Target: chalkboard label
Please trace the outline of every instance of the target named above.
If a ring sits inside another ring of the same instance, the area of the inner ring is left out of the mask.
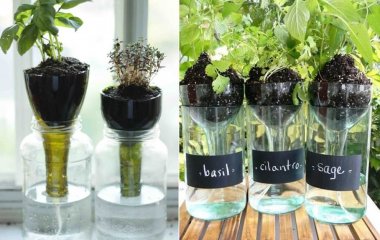
[[[286,183],[296,181],[302,179],[304,176],[304,164],[305,160],[304,153],[304,148],[288,151],[279,151],[273,152],[252,150],[252,155],[253,177],[254,181],[271,184],[275,184]]]
[[[226,155],[208,156],[186,154],[186,175],[187,185],[198,188],[220,188],[232,186],[241,183],[243,180],[243,165],[242,152],[235,153]]]
[[[328,190],[345,191],[350,191],[359,189],[360,177],[360,171],[362,159],[362,155],[341,156],[337,156],[325,155],[307,151],[306,162],[306,182],[312,186]]]

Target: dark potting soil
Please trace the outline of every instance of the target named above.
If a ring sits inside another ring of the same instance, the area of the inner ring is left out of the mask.
[[[55,125],[74,120],[78,115],[82,105],[87,87],[88,81],[88,65],[80,62],[76,59],[72,58],[63,58],[63,62],[58,62],[51,59],[46,60],[36,67],[31,69],[25,70],[25,79],[26,87],[30,102],[36,115],[48,124],[53,126]]]
[[[157,87],[150,87],[146,88],[141,86],[124,86],[120,85],[117,87],[111,87],[104,89],[101,95],[101,106],[103,117],[109,128],[113,129],[130,131],[134,131],[151,129],[156,124],[160,117],[161,113],[161,89]]]
[[[196,63],[192,66],[186,71],[184,79],[180,82],[180,85],[201,84],[211,84],[213,80],[213,79],[206,74],[205,70],[208,64],[211,64],[211,61],[207,53],[202,53],[199,57]]]
[[[145,100],[153,98],[157,96],[161,93],[161,90],[157,87],[152,86],[154,87],[149,86],[148,88],[140,86],[132,85],[128,86],[120,85],[116,87],[109,87],[102,92],[112,98],[120,100]]]
[[[263,69],[256,67],[252,67],[249,73],[249,78],[245,84],[245,93],[249,104],[252,105],[270,106],[275,105],[293,105],[292,94],[296,84],[297,83],[302,81],[300,75],[296,72],[288,68],[284,68],[277,71],[271,74],[264,82],[259,79],[263,76]],[[269,83],[279,83],[277,84],[267,84]]]
[[[223,93],[218,94],[213,91],[212,86],[213,78],[207,76],[205,70],[207,66],[211,61],[207,53],[202,53],[195,64],[186,71],[185,78],[179,84],[187,86],[186,91],[182,93],[182,102],[184,105],[208,107],[229,106],[241,106],[244,97],[243,88],[244,81],[234,69],[230,68],[226,71],[219,74],[225,77],[229,77],[230,81],[226,89]]]
[[[81,62],[77,59],[69,57],[63,57],[61,62],[57,61],[54,60],[50,58],[45,61],[41,62],[38,66],[24,71],[28,74],[44,75],[51,76],[56,76],[75,75],[87,70],[89,67],[89,65]]]
[[[364,84],[371,84],[370,80],[355,66],[355,60],[351,56],[347,55],[341,55],[339,54],[334,56],[334,58],[325,64],[325,65],[316,76],[315,81],[320,82],[325,81],[330,82],[341,83]]]
[[[354,59],[348,55],[336,55],[331,61],[327,62],[317,75],[314,84],[312,83],[309,88],[310,100],[311,105],[316,106],[320,106],[336,108],[338,107],[349,108],[365,107],[368,106],[371,97],[370,90],[371,81],[356,67]],[[336,83],[334,88],[328,88],[328,83]],[[359,90],[358,85],[364,86]],[[320,86],[318,87],[318,82]]]

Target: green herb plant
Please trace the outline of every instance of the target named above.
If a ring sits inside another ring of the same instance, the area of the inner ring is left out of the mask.
[[[350,54],[356,57],[359,67],[372,69],[372,64],[379,56],[374,56],[375,50],[372,43],[379,41],[374,37],[380,34],[380,29],[378,23],[378,19],[380,19],[380,6],[378,0],[357,1],[359,0],[295,0],[288,9],[284,18],[284,24],[289,37],[295,40],[296,48],[307,43],[310,39],[316,43],[316,57],[310,59],[309,64],[318,70],[337,53],[341,53]]]
[[[141,40],[131,44],[129,44],[123,49],[123,42],[116,39],[113,46],[113,51],[108,55],[110,59],[109,63],[111,64],[110,70],[114,73],[117,83],[124,86],[132,86],[130,85],[145,87],[143,88],[148,88],[151,80],[154,74],[158,72],[161,67],[162,69],[161,63],[165,56],[158,49],[146,44]]]
[[[218,93],[222,92],[230,80],[219,74],[232,66],[244,76],[248,74],[249,68],[253,66],[263,68],[264,74],[275,71],[284,67],[288,67],[296,71],[306,80],[306,84],[298,84],[293,93],[293,104],[298,104],[300,100],[307,100],[307,83],[313,79],[322,66],[337,53],[350,54],[356,59],[357,66],[371,78],[380,82],[378,71],[374,69],[372,63],[380,60],[379,38],[375,38],[380,32],[378,21],[380,17],[380,6],[377,0],[360,1],[356,0],[296,0],[292,1],[278,0],[268,1],[214,0],[181,0],[180,11],[181,24],[180,45],[181,54],[180,71],[182,78],[186,69],[192,65],[201,52],[205,51],[212,55],[214,61],[206,68],[206,73],[214,79],[213,84],[214,90]]]
[[[161,68],[162,68],[161,63],[164,58],[164,54],[157,49],[145,43],[141,40],[123,47],[123,42],[116,39],[113,46],[113,51],[108,55],[110,59],[109,63],[111,64],[110,70],[115,76],[114,78],[120,87],[137,86],[145,89],[149,89],[152,76]],[[135,197],[140,195],[141,191],[141,175],[142,153],[142,145],[141,141],[125,141],[120,143],[119,151],[120,171],[120,192],[123,197]]]
[[[84,23],[81,19],[65,11],[90,0],[37,0],[32,4],[24,4],[19,6],[14,15],[14,24],[3,31],[0,38],[0,47],[4,53],[7,53],[14,41],[17,43],[17,49],[20,55],[24,54],[34,46],[38,48],[44,62],[47,58],[51,58],[56,61],[62,61],[62,45],[58,38],[59,31],[57,27],[68,27],[76,30]],[[67,169],[67,165],[70,143],[71,132],[56,131],[53,129],[42,133],[43,143],[45,152],[46,170],[46,193],[51,197],[62,197],[66,196],[68,192]],[[38,117],[36,117],[40,124],[45,128],[50,128]]]
[[[0,40],[0,47],[5,54],[10,48],[14,40],[17,44],[18,54],[23,55],[34,46],[38,48],[44,62],[48,57],[58,61],[62,61],[62,56],[61,54],[63,50],[62,44],[58,39],[59,27],[65,27],[72,28],[76,30],[82,26],[83,22],[81,19],[65,11],[83,3],[91,0],[37,0],[32,4],[23,4],[19,6],[14,15],[14,24],[3,31]]]
[[[301,59],[301,54],[294,54],[294,48],[290,46],[294,41],[290,38],[283,22],[287,7],[284,6],[287,1],[263,1],[259,3],[251,1],[232,0],[194,1],[182,0],[180,8],[181,25],[180,44],[181,55],[180,70],[182,78],[187,68],[193,65],[200,53],[206,51],[211,55],[213,61],[206,69],[206,74],[214,79],[213,88],[216,93],[222,93],[230,80],[220,74],[231,66],[244,76],[247,76],[252,65],[263,69],[263,75],[269,76],[269,74],[282,68],[288,67],[300,72],[303,78],[311,78],[306,60],[315,52],[315,44],[310,38],[307,44],[308,52],[298,49],[305,52]]]
[[[380,91],[378,87],[374,92],[374,97],[372,101],[372,115],[371,138],[370,160],[369,169],[368,190],[368,194],[371,198],[377,205],[380,209]]]

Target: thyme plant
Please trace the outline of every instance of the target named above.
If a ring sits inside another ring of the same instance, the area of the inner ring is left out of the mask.
[[[121,85],[126,86],[132,86],[130,85],[140,86],[146,88],[148,87],[153,76],[153,75],[157,73],[161,67],[161,63],[164,58],[164,54],[159,51],[158,49],[153,47],[148,44],[144,44],[142,40],[129,44],[124,48],[122,46],[123,43],[117,39],[116,39],[113,46],[113,51],[109,55],[111,65],[110,70],[115,74],[115,78],[117,82]]]
[[[149,89],[152,77],[162,68],[161,63],[164,58],[164,54],[159,51],[158,49],[146,44],[141,40],[127,45],[123,48],[123,42],[116,39],[114,43],[112,52],[108,55],[110,59],[110,71],[114,73],[116,82],[123,88],[131,86],[136,86],[143,89]],[[143,146],[141,141],[135,140],[137,141],[121,141],[119,149],[120,173],[120,192],[123,197],[136,197],[140,195],[141,191],[141,177],[142,151]],[[143,90],[140,94],[145,94]],[[121,96],[125,98],[129,96]]]

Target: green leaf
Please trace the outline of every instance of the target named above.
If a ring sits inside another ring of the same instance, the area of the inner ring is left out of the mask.
[[[58,35],[58,29],[54,24],[54,20],[56,12],[55,11],[54,7],[50,5],[44,5],[35,9],[34,15],[33,17],[33,21],[40,30],[44,32],[47,31],[54,35]]]
[[[362,19],[361,18],[358,12],[350,1],[346,0],[324,0],[320,1],[322,2],[327,12],[328,12],[340,18],[342,18],[349,22],[358,22]]]
[[[38,35],[38,28],[33,24],[29,24],[31,25],[26,26],[24,30],[22,32],[20,38],[18,42],[18,51],[20,55],[22,55],[26,52],[33,46],[37,39]]]
[[[213,78],[217,77],[218,74],[217,74],[215,66],[211,65],[213,64],[208,64],[206,67],[205,71],[207,75],[208,76]]]
[[[235,25],[241,24],[243,17],[243,15],[238,13],[231,13],[229,17],[229,20]]]
[[[66,13],[58,12],[55,17],[55,25],[58,26],[73,28],[76,30],[83,25],[83,21],[80,18],[76,17],[70,13]]]
[[[39,3],[42,5],[52,5],[57,4],[57,1],[55,0],[39,0]]]
[[[181,29],[180,34],[181,44],[183,45],[188,43],[192,43],[196,40],[197,40],[200,35],[200,30],[198,25],[194,24],[190,24],[185,26]]]
[[[67,0],[62,4],[61,8],[64,9],[69,9],[74,7],[78,5],[86,2],[90,2],[92,0]]]
[[[190,11],[189,7],[183,4],[181,4],[180,7],[180,17],[182,18],[188,15]]]
[[[289,38],[289,34],[287,30],[286,31],[286,27],[282,25],[279,25],[275,27],[274,32],[274,33],[277,38],[282,44],[286,46],[287,43]]]
[[[222,14],[223,17],[226,17],[230,14],[234,12],[238,11],[241,6],[241,5],[236,4],[231,2],[226,2],[223,7]]]
[[[375,6],[371,8],[371,13],[369,14],[367,19],[368,23],[373,30],[377,35],[380,35],[380,6],[378,5]]]
[[[334,55],[335,55],[335,53],[340,47],[344,39],[345,32],[339,28],[331,24],[329,26],[328,33],[328,37],[329,51],[331,56]]]
[[[229,77],[225,77],[221,75],[218,75],[218,76],[212,83],[213,90],[218,94],[223,93],[229,83]]]
[[[285,25],[287,29],[291,36],[300,41],[304,41],[305,36],[307,28],[307,26],[310,16],[310,14],[305,2],[302,0],[295,0],[293,4],[290,8],[284,19]]]
[[[310,13],[311,13],[315,12],[318,8],[318,0],[306,0],[307,7]]]
[[[14,15],[14,20],[17,21],[21,19],[19,18],[23,16],[21,15],[29,15],[30,17],[31,11],[32,9],[33,11],[36,7],[36,6],[29,4],[23,4],[19,6],[16,11]]]
[[[367,29],[364,24],[360,24],[356,23],[358,24],[352,24],[347,27],[349,27],[350,37],[357,49],[361,55],[368,63],[372,63],[373,60],[372,55],[373,54],[371,44],[370,38],[368,34]]]
[[[220,73],[227,71],[228,69],[231,65],[232,64],[228,61],[220,60],[218,61],[213,61],[213,63],[212,63],[217,69]]]
[[[17,33],[19,29],[19,26],[16,24],[12,26],[5,29],[2,33],[0,40],[0,46],[3,52],[6,53],[9,49],[13,41],[13,40],[17,38]]]
[[[21,4],[17,9],[14,15],[14,19],[16,22],[25,23],[24,19],[29,19],[30,15],[31,17],[32,9],[33,11],[36,7],[36,6],[28,4]]]

